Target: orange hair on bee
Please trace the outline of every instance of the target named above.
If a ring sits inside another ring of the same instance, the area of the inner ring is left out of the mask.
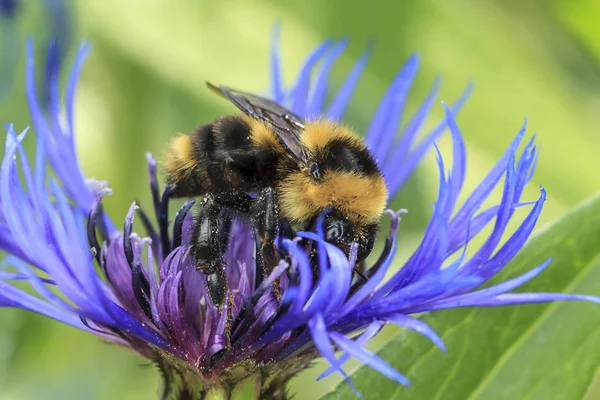
[[[171,183],[176,183],[182,179],[186,175],[198,166],[199,162],[195,156],[193,143],[189,135],[181,134],[171,141],[168,154],[165,161],[165,167],[168,177],[168,181]]]
[[[308,221],[328,206],[334,206],[345,214],[347,218],[355,222],[367,224],[377,222],[381,216],[387,200],[387,190],[382,176],[363,176],[343,171],[330,171],[325,174],[322,182],[316,183],[307,178],[303,172],[296,172],[288,176],[279,187],[279,203],[282,215],[294,222]]]
[[[257,146],[265,148],[271,148],[281,153],[285,152],[284,151],[283,147],[277,138],[275,132],[269,127],[264,123],[253,118],[247,115],[242,115],[241,117],[244,122],[250,127],[250,140]]]
[[[372,160],[372,170],[325,170],[321,180],[317,182],[308,177],[306,171],[293,172],[285,178],[279,188],[279,204],[283,215],[295,222],[307,221],[329,206],[333,206],[345,214],[348,219],[358,223],[368,224],[377,222],[383,213],[387,200],[387,190],[383,177]],[[358,154],[363,154],[371,160],[365,143],[350,130],[335,122],[327,120],[318,120],[306,124],[301,136],[302,144],[314,155],[327,153],[328,145],[334,142],[343,143],[346,148],[351,149]]]
[[[302,132],[301,139],[303,144],[310,152],[315,153],[326,146],[329,142],[336,140],[342,140],[350,145],[350,146],[361,149],[367,149],[363,141],[349,129],[338,123],[327,119],[320,119],[306,124],[305,130]]]

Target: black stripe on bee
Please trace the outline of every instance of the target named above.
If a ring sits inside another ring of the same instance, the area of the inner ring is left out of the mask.
[[[377,164],[367,148],[356,146],[356,142],[339,138],[328,142],[326,146],[315,157],[320,167],[325,170],[331,170],[356,173],[365,176],[372,176],[380,173]]]

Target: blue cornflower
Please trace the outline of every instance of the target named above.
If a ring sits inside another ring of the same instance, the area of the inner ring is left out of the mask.
[[[402,384],[408,384],[407,378],[363,347],[388,322],[420,332],[442,349],[445,347],[435,332],[413,314],[449,308],[472,306],[494,306],[557,300],[599,300],[593,297],[546,293],[508,293],[543,271],[548,262],[519,277],[483,289],[479,288],[510,262],[531,234],[547,196],[543,189],[537,202],[521,202],[522,191],[533,174],[538,153],[532,138],[519,154],[518,150],[525,134],[524,125],[499,161],[460,207],[456,205],[466,173],[466,148],[453,116],[468,94],[448,109],[444,120],[415,145],[422,124],[435,98],[439,81],[397,138],[402,109],[419,60],[414,55],[399,72],[378,107],[365,139],[380,162],[392,198],[425,153],[447,127],[453,140],[453,167],[448,171],[438,150],[439,190],[431,219],[420,245],[401,270],[384,279],[395,256],[401,211],[388,213],[392,224],[379,258],[364,273],[369,280],[354,279],[355,250],[349,256],[324,240],[322,231],[298,233],[297,240],[280,239],[279,246],[284,258],[271,275],[256,284],[253,229],[240,221],[233,224],[225,260],[232,302],[217,309],[208,295],[205,277],[188,255],[193,200],[184,204],[168,228],[168,197],[159,192],[156,161],[148,154],[150,184],[157,224],[152,224],[150,216],[133,203],[125,217],[123,232],[103,211],[101,201],[110,191],[104,183],[84,180],[74,149],[73,106],[78,77],[88,46],[81,45],[62,100],[56,72],[47,74],[46,89],[51,94],[48,108],[40,106],[34,81],[33,47],[28,42],[26,84],[32,122],[37,135],[37,150],[31,165],[22,145],[28,130],[18,134],[9,125],[5,153],[0,170],[0,248],[9,254],[0,273],[0,306],[28,309],[129,347],[157,363],[166,378],[165,395],[194,397],[207,391],[225,391],[249,375],[256,379],[262,396],[285,398],[285,383],[320,354],[333,365],[324,375],[337,371],[346,376],[340,365],[353,356]],[[289,91],[282,86],[277,43],[272,54],[272,97],[302,116],[322,114],[340,120],[370,53],[362,55],[335,97],[326,107],[324,100],[329,69],[347,43],[326,41],[309,56],[295,84]],[[516,207],[532,207],[515,232],[503,245],[499,242]],[[495,219],[493,231],[473,256],[467,257],[464,250],[468,242]],[[480,211],[483,204],[504,177],[501,203]],[[147,232],[147,238],[132,232],[136,209]],[[319,248],[317,265],[312,265],[305,243],[313,241]],[[11,284],[15,280],[29,282],[37,294],[31,294]],[[314,84],[309,78],[320,61]],[[279,284],[280,298],[272,288]],[[343,351],[340,359],[336,358],[335,350]]]

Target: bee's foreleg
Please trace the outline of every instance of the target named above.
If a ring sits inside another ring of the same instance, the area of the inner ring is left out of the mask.
[[[270,274],[279,262],[275,245],[275,241],[278,231],[278,226],[279,222],[277,212],[275,193],[272,188],[266,188],[260,194],[258,198],[254,199],[251,209],[251,216],[252,224],[255,230],[257,250],[257,256],[256,287],[258,287],[264,278]]]
[[[224,245],[222,236],[220,232],[220,223],[221,207],[209,196],[202,205],[198,209],[191,240],[192,241],[193,255],[196,260],[196,268],[203,271],[206,277],[208,292],[213,302],[219,309],[223,306],[228,289],[228,285],[223,264],[222,257],[224,250]]]

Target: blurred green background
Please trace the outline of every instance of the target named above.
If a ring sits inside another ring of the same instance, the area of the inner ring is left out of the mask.
[[[122,219],[133,198],[150,205],[144,155],[148,150],[160,157],[174,132],[188,132],[197,125],[233,110],[224,101],[219,101],[203,87],[206,80],[258,92],[269,85],[270,30],[276,19],[282,22],[282,58],[288,84],[293,79],[306,53],[327,37],[351,36],[351,44],[334,69],[332,83],[339,84],[372,36],[378,43],[347,113],[348,121],[362,131],[389,82],[408,56],[414,52],[421,54],[421,67],[408,102],[408,113],[416,109],[437,73],[444,77],[440,99],[451,103],[471,79],[476,83],[475,91],[458,119],[468,145],[468,188],[473,188],[503,151],[528,116],[530,133],[537,132],[541,155],[536,173],[525,198],[535,200],[541,183],[550,195],[539,225],[549,221],[597,191],[600,157],[600,58],[600,1],[466,0],[379,1],[376,5],[344,0],[289,2],[271,0],[247,1],[90,0],[70,3],[74,9],[76,38],[92,41],[93,48],[84,68],[77,95],[76,116],[78,153],[87,176],[108,180],[115,194],[104,203],[115,220]],[[0,399],[155,399],[159,385],[158,374],[148,361],[87,334],[25,312],[0,309]],[[425,225],[436,192],[437,174],[434,164],[426,160],[393,205],[411,209],[403,221],[401,249],[405,257],[416,244]],[[0,120],[15,122],[18,130],[29,125],[23,86],[23,57],[12,90],[0,104]],[[290,386],[297,399],[310,399],[332,387],[336,379],[315,383],[314,378],[324,369],[320,365],[299,377]],[[22,34],[45,35],[43,10],[38,1],[25,2],[17,23]],[[439,104],[430,118],[433,125],[443,114]],[[446,155],[449,146],[442,143]]]

